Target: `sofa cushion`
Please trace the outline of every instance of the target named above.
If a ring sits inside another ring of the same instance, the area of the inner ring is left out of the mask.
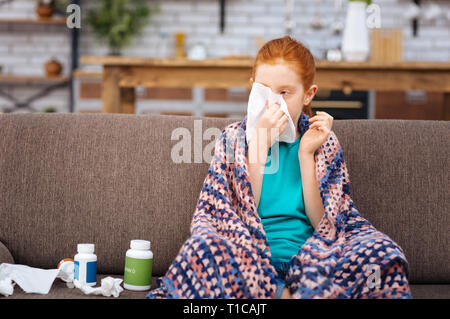
[[[82,290],[68,288],[64,282],[58,279],[56,279],[47,295],[33,294],[27,294],[18,286],[15,287],[13,295],[6,298],[11,299],[22,299],[26,298],[37,299],[41,298],[50,299],[85,299],[89,298],[104,299],[116,299],[113,297],[107,297],[100,295],[86,295],[80,291]],[[420,284],[410,285],[410,286],[413,299],[450,299],[450,285],[446,284],[436,285]],[[124,289],[118,298],[123,299],[144,299],[149,291],[137,292]],[[98,279],[96,287],[100,286],[101,279],[108,276],[111,276],[115,278],[123,278],[122,276],[114,275],[98,275]],[[152,283],[152,289],[156,288],[156,278],[153,278]],[[0,299],[7,299],[0,295]]]
[[[450,284],[439,284],[435,285],[431,284],[411,284],[410,287],[413,300],[414,299],[450,299]]]
[[[33,114],[2,114],[0,118],[0,151],[0,172],[0,238],[9,248],[17,263],[39,268],[54,269],[62,258],[73,257],[76,253],[77,243],[95,243],[99,273],[123,273],[126,252],[132,239],[151,240],[154,256],[153,275],[164,274],[183,243],[189,237],[189,226],[210,162],[204,161],[195,162],[194,154],[202,156],[202,151],[212,142],[213,150],[215,137],[204,138],[203,133],[210,127],[220,131],[228,120],[208,118],[193,122],[196,118],[181,116],[104,114]],[[172,160],[171,149],[179,142],[177,132],[188,132],[191,150],[185,150],[193,163],[176,163]]]
[[[15,264],[14,263],[14,259],[7,247],[1,242],[0,243],[0,264],[3,263]]]
[[[350,194],[359,212],[379,230],[387,234],[403,248],[410,267],[410,283],[450,283],[450,254],[448,253],[450,214],[449,182],[450,178],[450,121],[394,120],[346,120],[334,122],[334,130],[342,146],[344,157],[348,167],[350,182]]]
[[[58,279],[56,279],[47,295],[35,294],[27,294],[18,286],[15,287],[13,295],[6,298],[11,299],[22,299],[26,298],[37,299],[41,298],[50,299],[84,299],[88,298],[107,299],[114,299],[114,297],[107,297],[100,295],[86,295],[78,289],[67,288],[66,283]],[[450,285],[443,284],[439,285],[418,284],[410,286],[413,299],[450,299]],[[124,289],[118,298],[125,299],[144,299],[149,291],[137,292]],[[122,276],[114,275],[100,275],[99,273],[96,287],[100,286],[101,280],[103,278],[109,276],[116,278],[123,278]],[[154,276],[151,289],[156,288],[156,278]],[[0,295],[0,299],[6,299]]]

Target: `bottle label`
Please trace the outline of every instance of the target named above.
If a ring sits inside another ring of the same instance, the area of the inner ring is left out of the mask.
[[[78,261],[74,261],[74,280],[77,280],[81,282],[91,283],[95,283],[96,281],[96,270],[97,262],[95,261],[80,264],[80,262]]]
[[[91,262],[87,262],[86,269],[86,282],[89,283],[95,283],[96,281],[96,270],[97,262],[95,261]]]
[[[153,259],[141,259],[133,258],[126,256],[125,260],[124,283],[131,285],[138,286],[146,286],[151,285],[152,273],[152,265]]]
[[[80,270],[79,263],[78,261],[74,261],[74,280],[79,280],[80,278]]]

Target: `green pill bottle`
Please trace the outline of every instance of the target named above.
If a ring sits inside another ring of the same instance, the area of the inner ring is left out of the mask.
[[[150,290],[152,277],[152,272],[153,254],[150,249],[151,245],[150,241],[142,240],[131,240],[130,249],[126,252],[124,276],[124,288],[129,290],[140,291]]]

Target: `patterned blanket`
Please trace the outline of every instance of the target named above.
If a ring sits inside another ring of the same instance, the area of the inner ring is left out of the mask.
[[[276,290],[276,271],[271,262],[270,248],[260,219],[257,214],[247,168],[247,157],[248,147],[245,135],[247,117],[240,121],[230,124],[223,129],[215,145],[215,151],[196,206],[191,225],[191,235],[183,245],[164,277],[158,279],[158,287],[148,293],[147,298],[274,298]],[[329,137],[315,152],[316,172],[320,193],[325,210],[324,216],[313,234],[290,261],[286,284],[294,298],[410,298],[408,263],[400,246],[387,236],[376,229],[359,213],[350,196],[350,182],[341,147],[335,133],[331,131]],[[302,136],[309,127],[308,115],[302,112],[297,126]]]

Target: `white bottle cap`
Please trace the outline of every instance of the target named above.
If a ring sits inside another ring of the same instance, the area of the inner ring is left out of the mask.
[[[151,245],[150,241],[142,240],[131,240],[130,247],[131,249],[144,250],[149,250],[151,246]]]
[[[94,253],[95,245],[93,244],[88,244],[84,243],[86,244],[78,244],[77,247],[78,253]]]

